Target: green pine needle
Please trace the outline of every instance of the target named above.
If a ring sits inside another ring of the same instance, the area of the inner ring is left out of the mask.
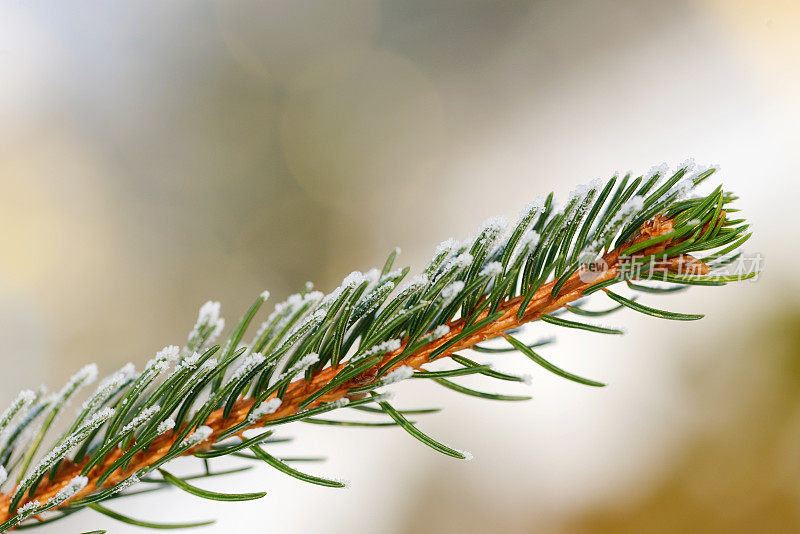
[[[214,524],[215,520],[210,520],[197,522],[175,523],[158,523],[140,520],[132,518],[115,511],[109,509],[97,503],[92,503],[87,505],[90,508],[101,514],[121,522],[135,526],[153,529],[168,530],[192,528]]]
[[[687,314],[664,311],[637,303],[632,300],[625,298],[606,289],[605,293],[612,299],[620,303],[621,305],[644,314],[659,318],[675,320],[690,321],[702,319],[705,316],[701,314]]]
[[[244,501],[260,499],[266,496],[266,492],[232,494],[220,493],[202,489],[192,485],[180,478],[172,474],[161,468],[158,469],[165,481],[182,490],[188,493],[205,499],[221,501]]]

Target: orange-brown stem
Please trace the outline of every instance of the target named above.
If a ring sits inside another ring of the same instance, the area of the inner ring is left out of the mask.
[[[588,273],[583,267],[571,276],[554,298],[551,294],[555,281],[551,281],[539,288],[527,305],[523,316],[518,319],[518,310],[524,298],[518,297],[504,301],[497,309],[503,314],[496,320],[449,347],[434,359],[441,359],[485,341],[502,335],[506,331],[539,318],[543,314],[550,313],[579,298],[591,287],[614,278],[619,274],[619,254],[625,248],[649,238],[670,232],[672,226],[671,221],[657,217],[644,224],[641,230],[627,242],[602,256],[606,267],[602,272]],[[321,370],[308,381],[300,379],[289,384],[278,410],[247,428],[261,427],[270,421],[299,413],[298,405],[310,395],[326,385],[346,364],[346,362]],[[155,463],[167,453],[177,437],[177,432],[170,432],[155,439],[148,449],[135,454],[127,467],[116,471],[104,482],[103,487],[111,487],[139,471]],[[213,412],[206,423],[213,431],[209,440],[184,454],[191,454],[197,450],[210,448],[220,434],[244,421],[254,401],[250,398],[243,398],[236,402],[228,417],[224,417],[222,408]],[[32,497],[26,497],[20,504],[35,499],[42,503],[47,502],[73,477],[79,474],[86,460],[80,464],[63,461],[55,478],[43,480]],[[386,354],[380,362],[361,375],[335,388],[303,409],[310,408],[345,397],[350,388],[374,381],[380,367],[402,352],[405,346],[404,342],[396,351]],[[459,334],[464,327],[464,319],[456,319],[449,323],[450,330],[448,334],[423,346],[393,366],[394,368],[405,365],[417,369],[429,362],[432,352]],[[87,474],[90,483],[72,499],[89,495],[99,489],[95,482],[124,452],[117,448]],[[0,524],[11,516],[8,509],[12,494],[0,494]],[[647,254],[664,250],[668,244],[661,244],[641,252]],[[489,311],[483,311],[477,320],[485,318]],[[686,260],[697,261],[689,256],[683,256]]]

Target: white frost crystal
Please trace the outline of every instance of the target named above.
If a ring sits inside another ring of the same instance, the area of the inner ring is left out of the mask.
[[[245,376],[254,370],[259,365],[264,362],[266,358],[261,353],[252,353],[244,358],[239,366],[235,370],[230,379],[232,381],[237,380]]]
[[[201,330],[210,328],[211,330],[207,341],[210,343],[217,338],[224,328],[225,320],[220,317],[221,306],[220,302],[214,301],[206,301],[199,310],[197,322],[188,337],[190,343],[200,335]]]
[[[649,179],[656,175],[660,178],[664,178],[669,172],[669,165],[665,162],[656,166],[652,166],[645,175],[645,179]]]
[[[528,385],[532,385],[533,381],[533,379],[532,375],[528,374],[523,374],[525,375],[521,375],[522,380],[524,384]]]
[[[443,324],[438,326],[432,331],[425,335],[422,340],[426,342],[430,342],[435,341],[447,335],[450,331],[450,327],[446,324]]]
[[[335,408],[341,408],[347,406],[350,402],[350,401],[347,397],[343,397],[336,400],[331,403]]]
[[[380,354],[383,354],[396,351],[401,347],[401,341],[398,339],[391,339],[375,345],[366,351],[357,358],[361,359],[369,357]]]
[[[12,421],[17,414],[33,403],[36,398],[36,394],[30,390],[22,390],[8,408],[0,416],[0,432]]]
[[[180,348],[176,345],[172,345],[165,347],[155,355],[155,360],[159,361],[173,362],[178,360],[180,353]]]
[[[423,274],[419,274],[411,278],[407,284],[407,288],[416,288],[427,285],[429,283],[429,279],[427,275]]]
[[[502,263],[494,261],[485,265],[478,275],[488,277],[493,277],[499,275],[502,271]]]
[[[540,197],[526,205],[520,213],[518,219],[518,223],[522,222],[526,219],[530,221],[535,214],[543,210],[545,202],[544,198]]]
[[[113,416],[115,412],[114,408],[107,407],[92,415],[82,427],[86,434],[98,427]],[[81,428],[72,435],[75,436],[82,433]]]
[[[445,307],[447,305],[464,289],[465,285],[463,281],[457,281],[450,284],[444,288],[441,292],[441,297],[444,302]]]
[[[402,366],[386,374],[381,380],[384,386],[388,385],[410,378],[413,374],[413,368],[406,366]]]
[[[319,361],[319,355],[312,352],[303,357],[297,362],[287,371],[280,376],[277,381],[283,380],[287,378],[292,378],[301,373]]]
[[[206,426],[202,426],[198,428],[191,434],[181,443],[181,447],[191,448],[207,440],[211,435],[213,431],[210,427]]]
[[[160,423],[157,427],[156,431],[157,435],[161,435],[173,429],[176,423],[174,419],[168,418]]]
[[[578,186],[573,190],[569,194],[568,198],[568,202],[577,199],[580,203],[588,196],[590,192],[598,190],[602,186],[602,182],[598,179],[595,179],[587,184],[582,184]]]
[[[502,231],[508,225],[508,220],[503,216],[494,216],[490,217],[483,222],[480,228],[480,232],[489,231],[494,233],[498,233]]]
[[[128,363],[115,373],[105,378],[98,386],[96,390],[91,397],[84,402],[83,409],[93,409],[103,403],[135,374],[135,369],[133,363]]]
[[[444,264],[439,273],[432,278],[434,282],[456,269],[469,267],[473,260],[473,256],[467,252],[463,252],[457,256],[449,258]]]
[[[248,417],[248,422],[254,424],[259,421],[263,417],[275,413],[282,403],[281,399],[273,398],[263,403],[254,409],[252,411]]]
[[[478,246],[486,249],[490,249],[501,234],[505,229],[508,223],[507,219],[502,216],[494,216],[485,220],[481,226],[477,237],[471,242],[467,241],[466,245],[471,247]],[[470,256],[470,264],[472,260]]]
[[[365,278],[372,284],[373,284],[378,281],[378,280],[380,276],[380,272],[381,271],[376,268],[372,268],[364,274]]]
[[[642,209],[644,200],[642,196],[637,195],[630,198],[630,199],[623,203],[617,216],[624,217],[630,215]]]
[[[157,374],[164,371],[180,357],[180,348],[175,345],[165,347],[155,355],[152,359],[148,361],[145,367],[145,371],[154,370]]]
[[[53,397],[52,402],[54,408],[58,408],[66,403],[74,393],[84,386],[91,384],[96,380],[98,373],[98,368],[96,364],[92,363],[83,367],[74,375],[70,379],[60,392]]]
[[[399,268],[394,270],[393,270],[380,277],[381,282],[382,281],[397,278],[402,275],[403,269]]]
[[[134,430],[151,419],[155,415],[160,411],[161,407],[157,404],[144,409],[127,424],[122,429],[120,433],[123,434]],[[160,435],[162,432],[159,432]]]
[[[34,513],[35,510],[41,507],[41,503],[37,500],[32,500],[17,509],[17,522],[20,522],[24,520]]]
[[[520,240],[520,248],[527,248],[528,251],[533,250],[538,244],[540,240],[540,235],[536,231],[532,230],[523,235],[523,236]]]
[[[342,283],[342,287],[356,287],[362,283],[367,280],[365,275],[359,271],[353,271],[343,279]]]
[[[339,298],[343,291],[350,288],[355,288],[364,282],[370,280],[367,276],[359,271],[353,271],[343,279],[342,284],[322,299],[320,303],[320,308],[326,308]]]
[[[203,304],[199,310],[197,324],[200,325],[212,325],[220,318],[221,308],[221,303],[217,301],[208,301]]]
[[[270,314],[265,322],[262,323],[256,335],[254,343],[261,338],[268,328],[273,332],[280,332],[296,313],[313,305],[323,299],[323,294],[318,291],[310,291],[314,284],[307,283],[306,287],[308,292],[304,294],[297,293],[290,296],[284,301],[276,304],[274,310]]]
[[[460,254],[451,260],[450,260],[449,264],[454,267],[460,268],[464,268],[469,266],[472,262],[473,258],[471,254],[465,252],[465,253]]]
[[[140,478],[137,474],[133,474],[118,484],[113,490],[113,494],[119,493],[140,482]]]
[[[470,461],[474,459],[474,458],[473,454],[467,451],[455,449],[455,450],[463,455],[465,461]]]
[[[61,505],[86,487],[88,483],[88,478],[84,476],[75,476],[50,499],[47,503],[49,507]]]
[[[188,369],[192,369],[196,367],[199,362],[201,356],[198,352],[194,352],[190,355],[188,355],[181,360],[178,366],[178,368]]]
[[[357,312],[364,313],[371,311],[374,306],[379,303],[379,300],[385,297],[394,289],[395,285],[394,281],[387,281],[360,298],[356,306]]]
[[[436,340],[442,338],[450,332],[450,327],[445,324],[436,327],[430,335],[432,340]]]
[[[445,253],[450,253],[458,247],[459,243],[458,241],[451,237],[441,242],[436,248],[435,252],[435,256]]]
[[[318,325],[324,321],[327,316],[327,311],[324,309],[318,309],[312,314],[303,321],[293,332],[305,327],[308,325]]]

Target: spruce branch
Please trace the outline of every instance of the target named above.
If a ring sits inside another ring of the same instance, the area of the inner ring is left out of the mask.
[[[460,376],[477,375],[502,381],[527,382],[527,377],[503,373],[459,354],[467,349],[498,355],[517,350],[539,366],[559,376],[587,386],[600,387],[605,384],[564,370],[538,354],[548,340],[526,345],[517,334],[525,324],[539,320],[553,326],[616,335],[623,331],[587,323],[582,319],[606,315],[624,307],[657,318],[685,321],[701,319],[702,315],[663,311],[608,289],[619,282],[638,294],[667,293],[693,285],[720,285],[754,276],[757,270],[724,274],[741,256],[737,250],[750,236],[746,222],[727,218],[736,197],[719,187],[706,196],[688,198],[689,193],[716,171],[684,165],[671,174],[661,167],[635,179],[629,175],[578,187],[558,209],[552,195],[529,205],[511,229],[502,218],[489,218],[472,240],[443,242],[423,272],[401,285],[411,269],[393,269],[399,250],[392,252],[382,269],[348,275],[337,289],[325,296],[310,285],[276,306],[249,343],[242,342],[269,293],[262,293],[221,344],[213,344],[225,329],[218,302],[205,303],[184,347],[166,346],[138,372],[129,364],[100,383],[61,435],[46,445],[53,424],[69,400],[96,378],[96,366],[86,366],[55,395],[24,390],[0,417],[0,486],[0,532],[47,523],[87,508],[131,524],[162,529],[197,526],[208,522],[164,525],[133,519],[105,507],[106,502],[138,492],[131,487],[148,484],[151,491],[173,486],[199,497],[217,500],[249,500],[264,497],[262,492],[225,494],[204,490],[188,480],[226,474],[208,467],[215,457],[230,456],[258,460],[300,481],[338,488],[344,483],[304,473],[289,464],[303,459],[278,458],[269,452],[276,426],[298,421],[325,425],[398,426],[432,449],[460,460],[471,457],[424,434],[406,415],[421,415],[432,410],[398,411],[380,389],[405,379],[427,379],[464,394],[495,400],[526,400],[531,397],[481,392],[456,383]],[[164,466],[179,456],[202,458],[206,472],[193,477],[177,477]],[[389,416],[382,421],[337,421],[318,416],[343,408]],[[585,310],[582,299],[602,290],[614,306],[600,311]],[[428,363],[448,358],[456,367],[444,370],[426,370]],[[502,339],[508,347],[485,347],[483,341]],[[580,320],[564,318],[563,313],[575,314]]]

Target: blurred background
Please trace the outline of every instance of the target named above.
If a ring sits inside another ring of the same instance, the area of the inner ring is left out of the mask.
[[[629,329],[623,338],[560,331],[544,355],[574,372],[610,383],[602,390],[581,387],[533,368],[517,355],[497,360],[499,369],[534,373],[533,384],[503,391],[533,393],[533,402],[509,405],[464,397],[431,384],[400,384],[398,405],[448,407],[420,423],[425,431],[476,456],[469,464],[435,454],[397,429],[368,430],[295,425],[291,455],[324,454],[330,460],[308,470],[350,479],[347,491],[312,487],[264,468],[206,484],[207,489],[270,492],[260,501],[230,504],[203,501],[175,491],[171,496],[140,496],[113,503],[116,510],[152,520],[219,519],[207,532],[372,533],[788,532],[800,530],[800,306],[796,237],[798,145],[800,138],[800,4],[792,0],[639,2],[635,0],[483,1],[448,0],[291,2],[286,1],[55,2],[2,0],[0,8],[0,400],[4,405],[23,386],[58,385],[82,364],[94,360],[108,373],[130,360],[140,365],[163,345],[183,342],[204,300],[221,300],[229,321],[237,319],[259,292],[268,287],[275,303],[309,280],[328,291],[348,272],[378,265],[395,245],[404,249],[400,261],[419,269],[442,238],[467,236],[486,216],[514,216],[527,202],[553,189],[562,196],[578,183],[693,157],[700,163],[722,165],[717,180],[741,195],[740,205],[756,233],[747,248],[764,256],[766,272],[754,283],[695,289],[678,296],[642,298],[645,303],[708,316],[696,324],[661,321],[626,311],[607,319]],[[41,532],[79,532],[100,527],[121,534],[138,530],[86,511]],[[531,337],[553,330],[535,325]]]

